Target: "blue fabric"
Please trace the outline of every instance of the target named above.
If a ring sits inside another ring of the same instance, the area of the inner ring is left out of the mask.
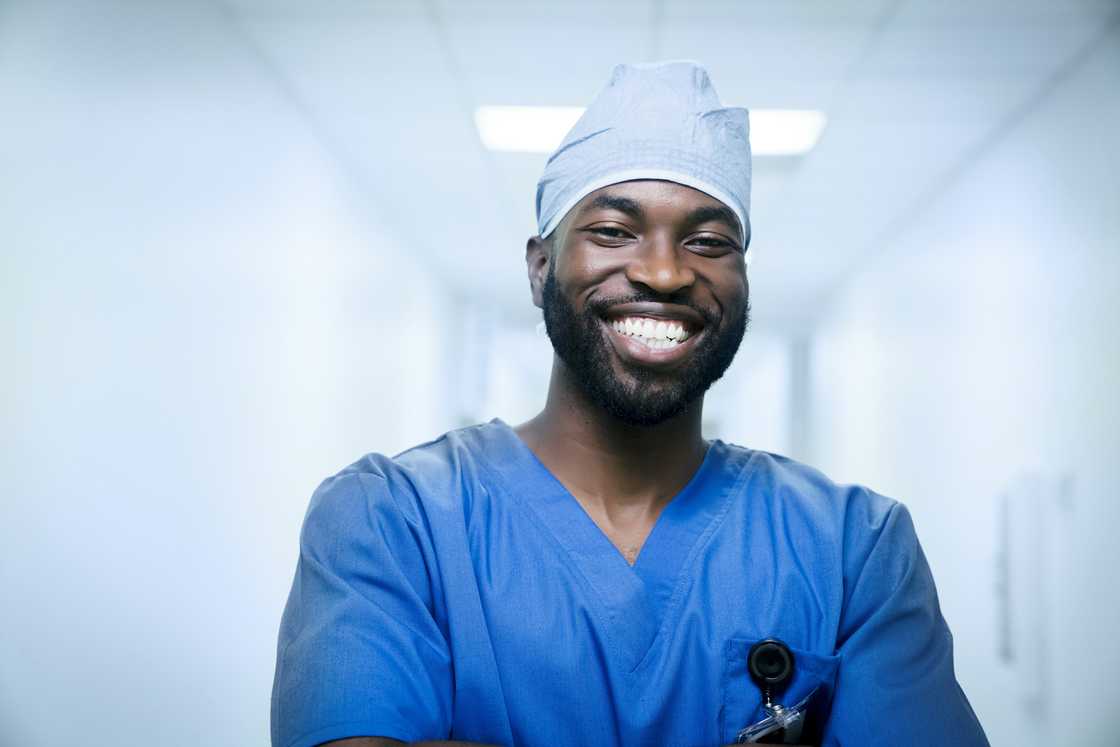
[[[392,459],[372,454],[321,484],[306,515],[295,582],[282,620],[273,697],[272,735],[274,747],[306,747],[346,736],[388,736],[403,740],[446,738],[511,745],[721,745],[733,742],[738,730],[762,717],[761,695],[746,672],[746,652],[756,640],[774,636],[790,644],[798,672],[781,700],[793,704],[817,686],[822,697],[811,716],[827,744],[984,745],[986,739],[954,677],[951,637],[939,611],[934,585],[905,507],[862,488],[836,486],[816,471],[782,457],[713,441],[695,477],[664,510],[633,568],[507,425],[494,422],[453,432]]]
[[[536,202],[539,234],[546,238],[582,197],[603,186],[638,179],[665,179],[698,189],[725,203],[738,217],[745,241],[749,236],[751,165],[748,110],[723,107],[706,71],[694,62],[673,61],[638,65],[617,65],[606,87],[590,105],[548,161],[538,184]]]

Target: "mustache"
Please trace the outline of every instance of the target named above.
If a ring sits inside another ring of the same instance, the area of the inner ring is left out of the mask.
[[[704,319],[706,325],[713,325],[721,319],[719,314],[697,304],[688,298],[681,295],[661,294],[650,291],[638,291],[629,295],[589,300],[586,307],[586,313],[601,317],[605,315],[611,307],[622,304],[639,303],[663,303],[689,307]]]

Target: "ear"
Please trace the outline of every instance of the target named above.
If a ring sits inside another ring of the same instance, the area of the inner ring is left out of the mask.
[[[543,308],[543,290],[551,258],[551,241],[543,239],[539,236],[534,236],[528,239],[526,246],[526,262],[533,303],[539,308]]]

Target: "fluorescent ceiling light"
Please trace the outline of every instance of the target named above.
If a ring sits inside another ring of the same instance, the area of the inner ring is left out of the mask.
[[[818,141],[826,123],[826,118],[823,112],[812,110],[761,109],[750,111],[750,138],[753,154],[763,156],[790,156],[804,154],[813,148]]]
[[[551,153],[558,147],[567,133],[583,113],[584,107],[534,106],[505,106],[487,105],[475,109],[475,121],[483,144],[490,150],[531,153]],[[750,111],[752,153],[758,156],[787,156],[804,154],[815,146],[826,124],[826,117],[822,112],[814,110],[759,109]]]
[[[475,122],[484,145],[490,150],[536,153],[550,153],[556,149],[584,111],[583,107],[537,106],[480,106],[475,111]]]

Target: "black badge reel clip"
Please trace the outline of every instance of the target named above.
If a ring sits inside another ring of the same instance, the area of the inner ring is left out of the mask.
[[[747,658],[748,673],[763,693],[763,708],[767,715],[764,719],[741,730],[737,736],[736,743],[757,742],[768,736],[771,743],[775,737],[782,737],[778,743],[795,741],[800,737],[808,704],[816,689],[795,705],[787,707],[775,702],[775,698],[792,681],[795,670],[795,660],[793,654],[785,643],[776,639],[767,639],[752,645]]]

